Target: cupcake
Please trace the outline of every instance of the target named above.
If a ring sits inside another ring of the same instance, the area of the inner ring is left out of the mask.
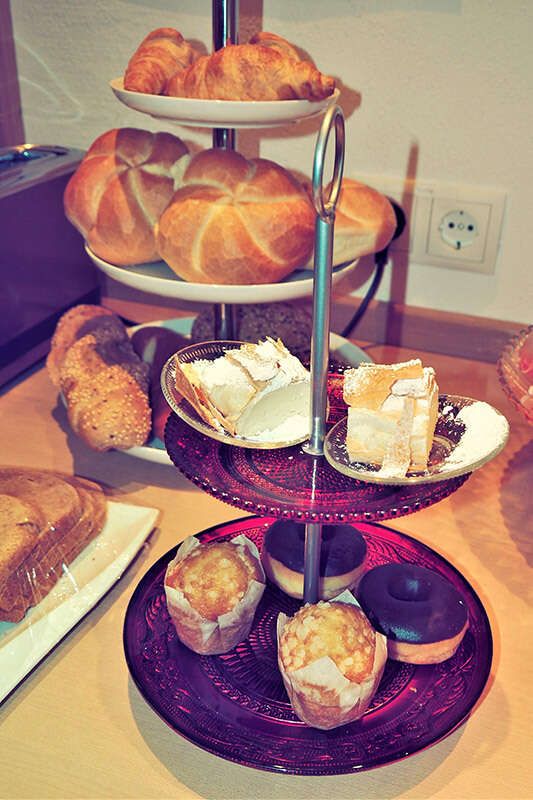
[[[320,601],[316,604],[306,604],[290,619],[283,614],[278,615],[278,664],[292,707],[300,720],[312,727],[326,730],[349,723],[361,717],[369,706],[381,679],[387,658],[387,646],[385,637],[374,630],[363,612],[349,592],[344,592],[332,601]]]
[[[165,576],[164,585],[168,611],[181,641],[192,650],[200,654],[219,654],[227,652],[247,637],[250,631],[256,609],[265,588],[265,578],[257,548],[247,537],[240,535],[232,540],[202,544],[192,536],[180,546],[175,557],[168,565]]]

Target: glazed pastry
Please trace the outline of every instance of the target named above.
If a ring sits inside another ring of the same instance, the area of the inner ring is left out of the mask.
[[[177,30],[170,28],[158,28],[147,35],[129,61],[124,77],[124,88],[129,91],[153,94],[163,94],[168,80],[177,72],[186,69],[200,55],[184,38]]]
[[[200,654],[215,654],[227,652],[248,636],[257,606],[263,594],[265,580],[257,549],[247,537],[241,535],[228,542],[215,542],[202,544],[192,536],[180,546],[175,557],[168,565],[165,576],[164,585],[168,610],[180,640],[189,648]]]
[[[257,44],[227,45],[209,56],[203,56],[182,72],[177,72],[168,82],[166,92],[169,96],[240,101],[265,101],[298,99],[321,100],[332,94],[335,87],[334,78],[322,74],[310,61],[293,60],[282,48]]]
[[[419,359],[391,365],[363,363],[357,368],[345,370],[343,395],[348,407],[346,446],[351,461],[381,464],[381,474],[392,477],[403,477],[408,470],[417,471],[426,469],[432,445],[438,410],[438,389],[433,368],[423,368]]]
[[[364,538],[353,525],[344,524],[322,525],[321,552],[319,570],[319,599],[331,599],[347,588],[354,589],[364,569],[367,549]],[[286,520],[278,520],[268,528],[264,538],[261,555],[262,561],[267,577],[288,595],[299,599],[303,597],[304,579],[305,524]]]
[[[462,641],[468,627],[468,610],[463,598],[450,582],[434,571],[420,566],[405,563],[381,565],[372,569],[363,576],[357,592],[358,600],[374,627],[387,637],[388,654],[391,659],[414,664],[430,664],[439,663],[453,656]]]
[[[283,613],[278,616],[278,665],[292,706],[299,719],[311,726],[325,730],[349,723],[361,717],[369,706],[381,679],[387,656],[385,636],[375,632],[362,610],[356,605],[348,591],[333,601],[304,606],[289,620]]]
[[[238,348],[227,350],[223,355],[212,361],[202,359],[188,362],[178,353],[176,357],[176,388],[191,404],[208,424],[220,431],[227,431],[230,435],[258,441],[282,441],[305,436],[309,430],[310,375],[298,359],[289,352],[282,342],[268,338],[258,344],[245,343]]]

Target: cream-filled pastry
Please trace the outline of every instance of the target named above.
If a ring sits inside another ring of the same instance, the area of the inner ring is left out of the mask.
[[[258,441],[287,441],[306,436],[309,432],[310,402],[310,375],[296,356],[292,355],[279,339],[268,338],[258,344],[244,343],[238,348],[229,350],[214,360],[201,359],[186,363],[176,356],[176,387],[209,425],[220,431],[227,431],[230,435]]]
[[[344,374],[343,395],[348,407],[346,446],[351,461],[379,464],[384,475],[401,478],[409,471],[419,471],[427,468],[438,412],[438,390],[434,370],[430,367],[423,367],[419,358],[409,361],[391,365],[363,363],[357,368],[347,370]]]

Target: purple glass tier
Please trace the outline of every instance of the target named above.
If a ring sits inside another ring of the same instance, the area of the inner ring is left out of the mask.
[[[129,604],[124,625],[124,647],[130,673],[145,700],[172,729],[203,749],[223,758],[250,767],[289,774],[320,775],[352,773],[400,760],[440,741],[466,720],[484,689],[491,668],[492,638],[487,614],[473,589],[454,567],[435,552],[410,537],[380,525],[364,523],[356,525],[368,544],[367,568],[387,563],[408,562],[429,568],[446,577],[463,596],[469,612],[469,628],[455,656],[440,665],[417,666],[389,661],[371,706],[361,720],[329,731],[314,730],[298,720],[289,703],[277,666],[275,622],[280,611],[290,615],[301,605],[268,582],[249,637],[228,653],[217,656],[199,656],[180,643],[167,611],[163,583],[166,566],[175,554],[175,548],[158,560],[140,581]],[[229,539],[245,533],[260,549],[266,529],[277,518],[248,517],[198,533],[201,542]]]
[[[226,445],[201,434],[174,415],[170,415],[165,431],[165,446],[172,461],[185,476],[202,489],[224,502],[250,512],[312,522],[333,522],[385,520],[414,512],[440,501],[455,491],[470,476],[466,475],[440,482],[407,486],[384,485],[365,483],[343,475],[328,464],[324,457],[317,457],[307,454],[300,445],[274,450],[253,450]]]

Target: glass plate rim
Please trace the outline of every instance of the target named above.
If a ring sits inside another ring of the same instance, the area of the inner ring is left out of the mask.
[[[497,361],[497,371],[500,384],[507,398],[518,412],[526,419],[529,424],[533,424],[533,411],[529,411],[520,401],[509,382],[506,372],[511,370],[516,376],[516,381],[520,386],[524,393],[527,394],[528,388],[525,377],[521,373],[517,374],[515,365],[511,363],[511,359],[515,358],[518,353],[518,349],[525,341],[528,336],[533,333],[533,323],[522,329],[508,340],[504,346],[500,355]]]
[[[467,578],[452,562],[428,545],[412,536],[380,522],[373,521],[361,523],[389,531],[401,539],[406,540],[426,554],[434,558],[454,574],[464,585],[482,620],[485,630],[484,644],[487,654],[482,677],[478,679],[479,689],[457,720],[442,734],[432,733],[423,746],[402,752],[397,758],[383,758],[368,766],[354,765],[349,769],[343,769],[329,772],[288,769],[278,764],[269,765],[254,763],[221,753],[214,747],[210,747],[193,736],[178,729],[145,693],[143,685],[135,671],[129,649],[127,625],[129,617],[139,597],[144,589],[144,584],[175,556],[180,543],[176,544],[154,562],[139,580],[134,589],[127,606],[122,629],[122,639],[124,655],[130,676],[145,703],[172,731],[202,750],[232,763],[272,774],[312,777],[331,777],[375,770],[385,766],[403,761],[436,745],[449,737],[468,720],[482,700],[490,679],[494,658],[494,639],[488,613],[478,593]],[[276,517],[253,515],[235,519],[225,523],[217,523],[195,534],[199,538],[208,536],[222,529],[261,520],[265,523],[276,521]]]
[[[441,482],[470,473],[482,467],[498,455],[504,448],[507,443],[510,432],[510,425],[505,415],[492,405],[487,403],[494,412],[506,422],[506,431],[502,441],[496,444],[491,451],[471,461],[461,464],[445,473],[437,472],[426,474],[408,475],[404,477],[380,477],[378,471],[375,472],[353,468],[340,462],[335,457],[331,451],[331,443],[334,437],[343,427],[346,423],[347,416],[338,421],[327,433],[324,444],[324,455],[329,464],[335,469],[348,477],[365,482],[381,485],[414,485]],[[474,398],[454,394],[440,393],[439,401],[454,403],[468,401],[468,405],[480,401]]]

